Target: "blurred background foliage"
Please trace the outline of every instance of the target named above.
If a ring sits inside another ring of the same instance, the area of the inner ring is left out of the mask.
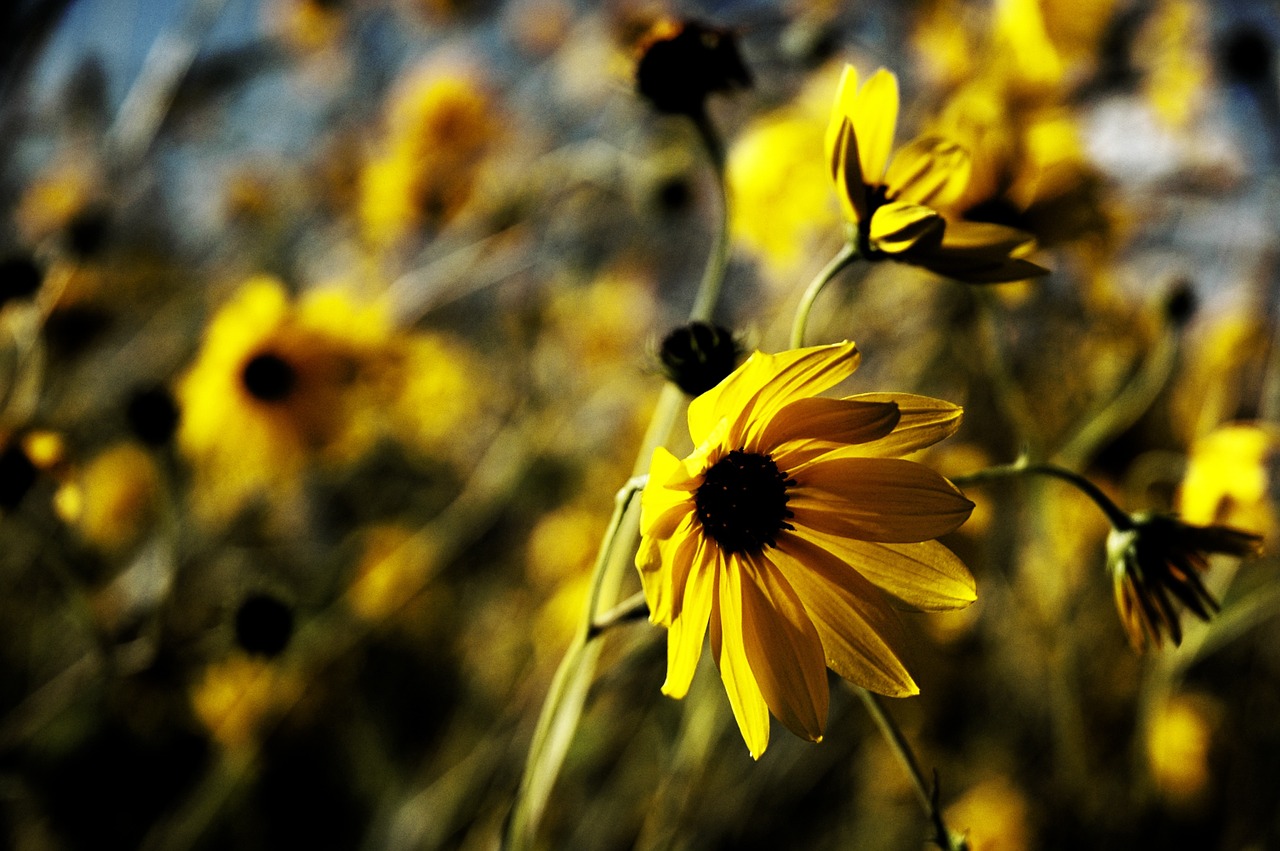
[[[855,339],[865,354],[856,389],[920,391],[966,405],[964,429],[926,460],[953,476],[1031,452],[1086,472],[1127,509],[1179,510],[1190,523],[1230,523],[1274,539],[1280,362],[1277,344],[1280,9],[1273,3],[1179,0],[654,3],[623,0],[16,0],[0,13],[0,846],[17,849],[496,848],[549,679],[581,615],[590,563],[662,382],[653,350],[687,311],[719,221],[716,180],[688,123],[655,112],[633,92],[637,43],[660,16],[694,17],[734,31],[755,85],[710,105],[727,147],[733,255],[719,318],[751,348],[782,349],[799,293],[844,239],[820,146],[841,64],[894,69],[903,84],[902,140],[926,129],[957,137],[975,157],[965,216],[1034,232],[1047,279],[969,289],[892,263],[855,269],[821,298],[809,340]],[[980,601],[965,612],[918,618],[917,697],[890,704],[929,767],[937,766],[946,818],[979,851],[1137,847],[1280,848],[1280,639],[1274,559],[1216,562],[1207,579],[1223,610],[1209,625],[1189,621],[1182,646],[1140,656],[1128,647],[1104,568],[1105,520],[1082,495],[1053,480],[974,487],[974,518],[947,542],[974,569]],[[544,848],[920,848],[928,834],[905,776],[850,691],[834,689],[826,741],[814,746],[780,734],[759,764],[749,760],[711,670],[682,703],[661,697],[665,636],[643,622],[610,631],[590,699],[540,834]]]

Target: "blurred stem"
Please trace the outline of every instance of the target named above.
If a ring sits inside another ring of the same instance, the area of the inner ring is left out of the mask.
[[[666,444],[686,398],[677,386],[667,382],[661,392],[633,468],[633,477],[617,496],[614,514],[603,539],[592,574],[590,595],[581,624],[554,677],[536,725],[524,771],[504,833],[502,848],[508,851],[532,848],[539,822],[581,716],[600,651],[600,643],[594,640],[603,630],[593,629],[600,605],[613,606],[633,555],[639,532],[639,514],[627,511],[637,490],[642,487],[655,449]],[[728,210],[723,143],[704,111],[692,119],[713,167],[721,198],[719,228],[689,317],[690,321],[710,321],[718,305],[728,260]]]
[[[1079,474],[1063,467],[1049,463],[1028,463],[1024,461],[1018,461],[1011,464],[993,466],[967,475],[950,478],[953,483],[962,487],[1002,479],[1028,475],[1041,475],[1060,479],[1073,485],[1091,499],[1101,510],[1115,529],[1123,531],[1133,528],[1133,522],[1128,514],[1090,480]]]
[[[973,296],[979,309],[979,352],[997,404],[1002,410],[1014,431],[1017,445],[1029,444],[1033,454],[1039,455],[1041,440],[1026,396],[1015,380],[1009,368],[1010,358],[1002,343],[999,316],[999,306],[993,293],[986,287],[977,286],[966,288]]]
[[[949,831],[938,807],[939,787],[936,770],[931,791],[921,771],[918,760],[909,742],[883,704],[879,696],[863,688],[855,686],[855,690],[887,742],[894,751],[909,775],[923,810],[934,828],[933,842],[939,847],[948,851],[967,851],[968,845],[964,838]]]
[[[1177,358],[1179,335],[1177,327],[1170,324],[1164,328],[1153,352],[1145,359],[1136,372],[1113,399],[1098,410],[1084,417],[1077,429],[1055,455],[1067,466],[1081,465],[1108,439],[1136,423],[1150,408],[1171,377]]]
[[[729,254],[729,205],[726,176],[726,161],[724,145],[704,109],[692,119],[698,135],[714,171],[719,203],[719,219],[716,234],[688,321],[711,322],[719,299],[728,264]]]
[[[818,296],[838,274],[858,259],[859,254],[853,241],[847,241],[840,250],[809,284],[802,296],[793,321],[789,348],[795,349],[803,346],[810,314]]]

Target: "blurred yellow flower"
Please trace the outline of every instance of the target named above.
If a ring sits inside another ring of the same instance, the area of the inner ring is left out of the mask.
[[[1206,695],[1176,695],[1160,706],[1152,714],[1147,728],[1146,751],[1151,775],[1161,793],[1173,803],[1185,806],[1196,802],[1208,789],[1211,778],[1210,758],[1215,730],[1221,716],[1221,707]]]
[[[243,750],[253,745],[264,722],[294,702],[302,692],[302,684],[297,677],[270,661],[236,652],[224,660],[210,665],[199,682],[192,688],[191,701],[194,712],[216,741],[229,750]]]
[[[370,528],[365,535],[364,553],[346,596],[348,605],[361,618],[376,622],[390,619],[409,608],[409,604],[423,589],[439,564],[435,549],[425,537],[402,527],[389,525]]]
[[[759,758],[768,744],[770,711],[799,736],[816,741],[822,737],[828,702],[827,666],[856,684],[884,694],[902,696],[919,692],[900,658],[906,639],[893,605],[916,610],[961,609],[976,599],[973,580],[963,563],[934,539],[957,529],[968,517],[973,506],[946,478],[902,456],[941,441],[959,426],[959,407],[926,397],[879,393],[833,399],[814,396],[853,374],[861,355],[851,342],[768,355],[757,352],[721,384],[690,402],[688,420],[695,451],[682,461],[662,447],[655,450],[642,500],[641,545],[636,558],[652,622],[668,627],[668,670],[663,692],[678,699],[687,693],[707,631],[736,720],[753,757]]]
[[[866,260],[892,259],[926,268],[938,274],[971,283],[992,283],[1020,280],[1046,273],[1044,269],[1018,256],[1032,249],[1034,241],[1030,235],[1001,225],[963,221],[943,215],[965,191],[972,167],[969,154],[954,141],[938,136],[923,135],[892,153],[899,101],[896,76],[882,68],[860,87],[856,68],[845,66],[826,133],[825,147],[831,174],[844,216],[851,226],[850,240]]]
[[[1135,64],[1144,72],[1143,91],[1156,115],[1168,125],[1177,128],[1186,127],[1203,101],[1211,76],[1211,64],[1207,48],[1208,16],[1202,5],[1186,0],[1163,0],[1158,2],[1136,38],[1133,48]]]
[[[386,249],[417,230],[439,227],[454,218],[471,197],[483,157],[498,136],[499,125],[490,98],[476,81],[465,74],[426,68],[404,80],[390,105],[385,138],[365,164],[359,180],[358,215],[363,236],[376,246]]]
[[[151,456],[140,446],[129,442],[111,447],[91,460],[74,480],[63,485],[55,499],[55,504],[65,520],[72,523],[87,542],[105,550],[118,550],[136,542],[154,518],[160,493],[159,473]]]
[[[1025,794],[1009,778],[998,776],[976,783],[946,810],[945,817],[948,825],[964,833],[967,847],[971,851],[1025,851],[1034,847],[1031,826],[1031,807]]]
[[[1225,524],[1270,537],[1275,533],[1275,517],[1271,489],[1272,473],[1280,444],[1280,437],[1272,426],[1262,423],[1227,423],[1193,443],[1178,497],[1179,512],[1185,521],[1198,525]]]
[[[813,243],[840,220],[831,200],[828,178],[821,162],[812,155],[823,142],[823,113],[816,113],[803,99],[756,120],[739,135],[729,151],[726,176],[730,199],[730,228],[737,244],[758,257],[774,278],[789,279],[803,262],[811,261]]]
[[[338,292],[317,292],[306,295],[295,305],[277,280],[263,276],[248,280],[210,321],[195,362],[181,378],[175,391],[182,411],[176,444],[194,466],[193,498],[198,515],[213,521],[227,520],[249,499],[292,484],[306,463],[314,458],[348,460],[366,449],[379,431],[381,412],[376,400],[373,370],[389,330],[378,308],[359,306]]]

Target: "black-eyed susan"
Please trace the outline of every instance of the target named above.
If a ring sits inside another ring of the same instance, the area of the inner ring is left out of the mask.
[[[278,280],[261,275],[246,282],[212,318],[196,360],[175,387],[182,414],[176,435],[178,448],[194,464],[193,495],[198,513],[213,522],[231,518],[248,499],[273,491],[289,490],[310,460],[349,460],[367,449],[383,428],[385,396],[377,369],[391,333],[386,319],[376,306],[359,305],[338,291],[314,291],[294,303]]]
[[[946,402],[915,395],[876,393],[834,399],[816,396],[851,375],[861,358],[853,342],[769,354],[757,352],[719,385],[690,402],[688,419],[695,450],[683,461],[662,447],[655,450],[642,501],[642,542],[636,559],[653,622],[668,627],[668,670],[663,692],[679,699],[687,692],[707,634],[736,718],[751,754],[758,758],[768,743],[770,711],[799,736],[816,741],[822,737],[828,702],[827,667],[853,682],[881,694],[904,696],[919,692],[901,657],[905,637],[895,609],[942,610],[964,607],[977,598],[968,568],[935,539],[961,526],[973,505],[941,475],[902,456],[942,440],[958,427],[962,409]]]
[[[1107,540],[1108,563],[1113,576],[1116,605],[1132,646],[1140,653],[1149,642],[1161,647],[1166,633],[1176,646],[1181,644],[1182,630],[1174,599],[1206,622],[1219,607],[1199,576],[1209,568],[1209,556],[1218,554],[1242,557],[1259,554],[1261,536],[1224,526],[1194,526],[1168,514],[1140,513],[1131,516],[1129,525],[1114,527]]]
[[[870,260],[891,259],[923,267],[943,276],[970,283],[992,283],[1020,280],[1046,273],[1044,269],[1019,256],[1031,250],[1035,241],[1029,234],[1002,225],[962,221],[944,214],[966,189],[972,166],[968,152],[949,138],[923,135],[893,153],[899,98],[896,76],[882,68],[859,87],[857,70],[847,65],[842,75],[826,135],[825,146],[831,175],[850,231],[850,239],[862,257]]]

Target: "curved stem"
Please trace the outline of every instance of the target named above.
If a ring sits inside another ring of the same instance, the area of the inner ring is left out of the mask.
[[[856,246],[851,242],[846,242],[842,248],[814,278],[803,293],[793,321],[789,348],[799,348],[803,346],[810,314],[818,296],[830,281],[844,269],[855,261],[859,256]]]
[[[883,704],[879,696],[863,688],[854,686],[856,691],[882,734],[907,771],[922,807],[934,829],[933,842],[945,851],[964,851],[968,847],[964,838],[954,834],[947,828],[938,805],[939,788],[936,770],[931,791],[922,773],[916,756],[905,736]]]
[[[1079,474],[1068,469],[1051,463],[1026,463],[1021,461],[1010,464],[993,466],[968,475],[950,478],[952,482],[960,487],[1025,475],[1042,475],[1060,479],[1073,485],[1091,499],[1105,515],[1115,530],[1124,531],[1134,528],[1132,518],[1090,480]]]

